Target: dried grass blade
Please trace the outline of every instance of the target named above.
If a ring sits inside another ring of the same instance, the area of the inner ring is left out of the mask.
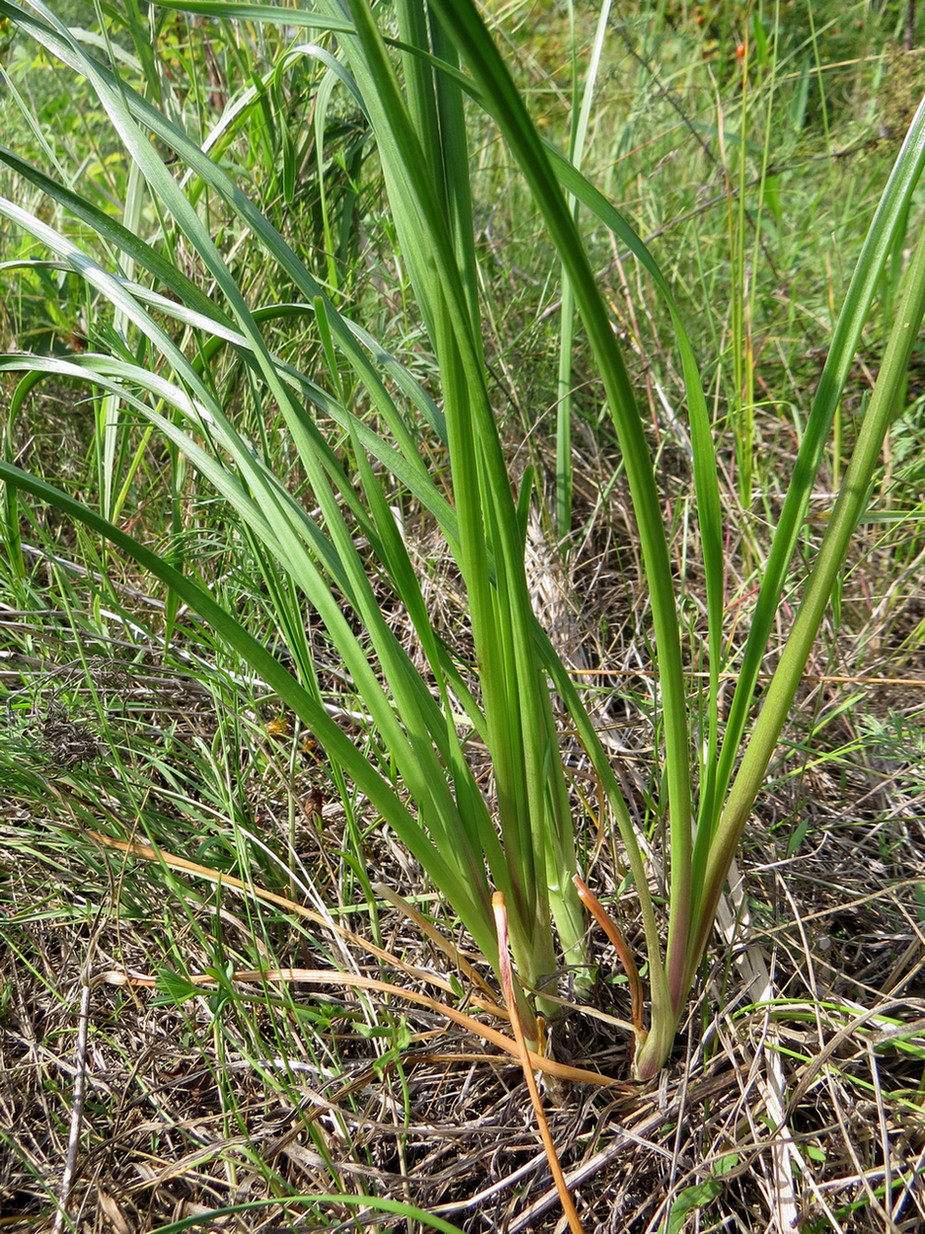
[[[86,831],[87,835],[96,842],[105,846],[142,859],[161,863],[169,868],[198,876],[272,904],[336,933],[343,940],[407,974],[417,980],[422,980],[455,997],[456,992],[449,982],[435,974],[409,964],[393,954],[339,925],[332,920],[286,897],[251,883],[246,883],[236,877],[214,868],[203,866],[156,847],[131,841],[125,841],[93,831]],[[471,1000],[478,1008],[505,1017],[507,1012],[493,999],[487,1003],[474,995]]]
[[[633,955],[621,932],[611,917],[579,876],[575,875],[573,880],[582,901],[603,930],[615,948],[628,980],[631,998],[631,1017],[637,1048],[643,1046],[648,1035],[644,1025],[644,990]]]
[[[510,1014],[511,1023],[528,1090],[549,1165],[569,1227],[573,1234],[584,1234],[584,1229],[570,1194],[558,1157],[540,1097],[531,1061],[533,1056],[527,1045],[519,1018],[517,1000],[515,996],[508,941],[507,921],[503,893],[495,891],[492,898],[499,949],[501,979]]]
[[[472,983],[491,1002],[496,1004],[497,1012],[506,1018],[506,1011],[497,1004],[495,993],[477,970],[460,952],[453,942],[443,934],[413,905],[386,884],[380,883],[373,888],[376,894],[403,913]]]
[[[516,1059],[521,1060],[521,1052],[516,1041],[448,1005],[421,993],[378,979],[332,969],[281,968],[271,969],[238,970],[230,974],[229,981],[260,982],[274,981],[349,987],[385,994],[417,1004],[445,1017]],[[598,1073],[560,1063],[528,1050],[527,1056],[531,1068],[562,1080],[602,1087],[636,1091],[635,1087]],[[155,988],[159,982],[156,976],[124,973],[118,970],[109,970],[97,976],[97,981],[108,984]],[[183,978],[194,986],[214,983],[216,979],[213,974],[193,974]]]

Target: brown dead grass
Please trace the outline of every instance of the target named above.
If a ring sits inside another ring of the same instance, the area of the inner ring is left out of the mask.
[[[258,1059],[229,1011],[219,1058],[207,998],[181,1008],[158,1006],[150,991],[85,984],[87,963],[139,972],[152,961],[144,921],[124,919],[103,894],[96,928],[66,926],[60,907],[82,894],[79,850],[44,854],[40,843],[28,859],[9,863],[2,969],[5,997],[0,1044],[0,1106],[9,1141],[0,1161],[0,1195],[5,1230],[42,1231],[56,1228],[50,1196],[60,1188],[71,1143],[77,1146],[66,1210],[80,1231],[151,1230],[175,1218],[273,1196],[255,1158],[302,1197],[342,1190],[407,1199],[471,1231],[555,1229],[558,1207],[518,1070],[504,1058],[489,1059],[481,1042],[410,1007],[403,1010],[411,1037],[397,1064],[378,1064],[374,1042],[351,1029],[349,992],[339,993],[334,973],[329,996],[346,1011],[334,1045],[340,1062],[325,1073],[294,1050],[286,1089],[273,1084],[279,1025],[266,1024],[266,1053]],[[770,919],[753,927],[733,953],[759,949],[772,973],[777,1010],[756,1006],[724,952],[717,951],[674,1058],[659,1083],[646,1091],[621,1082],[613,1091],[575,1087],[566,1106],[547,1113],[587,1231],[660,1230],[671,1201],[693,1185],[719,1179],[706,1219],[731,1229],[780,1229],[775,1147],[783,1146],[796,1169],[795,1202],[804,1228],[916,1230],[925,1216],[920,1167],[925,1149],[925,1120],[921,1107],[925,1027],[922,926],[913,908],[911,880],[885,881],[856,825],[827,820],[826,839],[806,854],[749,871],[749,897]],[[625,1077],[625,1046],[575,1012],[570,1015],[565,1048],[573,1060]],[[224,1228],[258,1229],[295,1221],[300,1208],[283,1200]],[[784,1119],[769,1115],[768,1056],[782,1068]],[[400,919],[384,920],[391,944],[411,959],[420,943]],[[72,1138],[71,1118],[80,1077],[85,1085],[81,1123]],[[321,1209],[330,1228],[350,1216],[347,1208],[332,1202]],[[7,824],[1,837],[6,861],[15,854],[16,830]],[[79,1038],[83,988],[87,988],[87,1043]],[[47,922],[24,911],[41,893]],[[611,956],[601,951],[603,974],[613,976]],[[388,1023],[399,1010],[374,1006]]]
[[[0,839],[3,909],[0,1034],[0,1229],[33,1234],[60,1229],[145,1232],[198,1213],[208,1229],[348,1228],[356,1209],[328,1200],[308,1217],[303,1196],[369,1193],[411,1202],[471,1232],[558,1229],[559,1209],[518,1068],[431,1012],[338,988],[336,973],[324,998],[329,1036],[295,1023],[290,1009],[197,998],[167,1006],[150,990],[95,980],[105,972],[149,974],[166,962],[196,973],[210,958],[181,925],[165,933],[164,913],[176,912],[159,871],[117,854],[101,865],[52,792],[46,812],[6,797]],[[784,756],[744,847],[744,917],[730,946],[714,946],[672,1062],[656,1085],[644,1090],[627,1083],[626,1035],[574,1008],[556,1030],[560,1058],[613,1076],[610,1090],[573,1086],[564,1105],[549,1104],[549,1122],[586,1231],[656,1233],[695,1186],[704,1205],[683,1228],[782,1231],[796,1214],[800,1230],[916,1230],[925,1222],[923,1080],[925,1053],[925,928],[916,894],[925,866],[924,795],[908,788],[910,765],[898,757],[813,762],[804,744]],[[381,911],[382,943],[405,962],[444,977],[448,963],[400,912]],[[370,870],[406,895],[426,890],[387,836],[369,835]],[[626,989],[610,946],[596,939],[602,978],[600,1008],[626,1019]],[[320,870],[342,843],[338,808],[326,805],[320,849],[305,830],[304,861]],[[274,915],[267,927],[279,961],[305,964],[312,948]],[[286,793],[259,785],[262,834],[286,832]],[[353,944],[343,961],[356,971],[409,983]],[[599,893],[612,894],[617,875],[605,845],[590,874]],[[230,940],[255,928],[239,903],[224,902]],[[216,904],[191,885],[191,907],[207,936]],[[403,1024],[401,1047],[389,1054],[388,1043],[358,1026]],[[212,1219],[215,1209],[269,1200],[236,1219]],[[412,1224],[367,1212],[374,1228],[411,1230]],[[318,993],[294,986],[292,1003],[317,1006]],[[790,853],[787,844],[800,821],[810,824],[802,845]],[[817,715],[817,683],[807,685],[804,712]],[[920,683],[914,679],[900,697],[918,709]],[[66,1193],[67,1220],[56,1218],[54,1197]],[[632,898],[621,908],[632,938]],[[757,970],[769,980],[757,999]]]

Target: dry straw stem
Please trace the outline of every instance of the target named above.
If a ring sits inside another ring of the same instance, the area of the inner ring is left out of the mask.
[[[644,1045],[647,1035],[644,1025],[644,992],[636,964],[629,946],[616,924],[578,874],[572,879],[582,901],[604,931],[616,950],[628,981],[631,998],[631,1018],[634,1031],[635,1048],[640,1048]]]
[[[455,993],[451,984],[443,978],[415,967],[341,926],[331,919],[279,894],[244,881],[216,869],[198,864],[154,846],[120,839],[89,830],[83,833],[100,845],[146,860],[153,861],[172,869],[191,874],[282,908],[335,933],[342,939],[369,952],[377,958],[404,971],[412,978],[424,980],[451,995]],[[471,1001],[480,1008],[505,1018],[507,1012],[495,1001],[484,1001],[474,994]]]
[[[583,1227],[564,1177],[543,1107],[531,1062],[532,1054],[528,1047],[518,1013],[507,933],[507,921],[503,893],[496,891],[491,899],[499,945],[502,984],[510,1013],[511,1023],[531,1102],[533,1106],[544,1149],[569,1227],[573,1234],[584,1234]]]
[[[425,995],[385,981],[331,969],[280,968],[270,969],[236,970],[230,974],[231,981],[261,983],[274,981],[314,985],[339,986],[383,993],[426,1008],[441,1015],[520,1061],[523,1056],[517,1042],[448,1005]],[[531,1050],[527,1052],[530,1065],[535,1069],[558,1079],[605,1088],[628,1090],[636,1087],[595,1072],[558,1063]],[[157,988],[158,977],[135,973],[129,974],[116,970],[108,970],[96,976],[97,983]],[[217,979],[211,974],[191,974],[183,979],[194,985],[214,984]],[[226,882],[220,875],[218,881]]]
[[[70,1126],[66,1161],[61,1180],[58,1204],[54,1225],[54,1234],[60,1234],[68,1217],[68,1205],[72,1186],[76,1175],[78,1154],[83,1123],[87,1085],[88,1061],[88,1044],[92,983],[85,978],[82,985],[78,1018],[77,1051]]]
[[[426,981],[452,994],[454,989],[443,979],[417,968],[285,897],[152,846],[118,839],[88,830],[87,835],[98,844],[196,876],[278,906],[334,931],[340,936],[417,979]],[[384,993],[425,1007],[440,1014],[517,1059],[521,1059],[522,1052],[517,1042],[449,1005],[394,984],[339,971],[287,968],[237,971],[232,978],[238,981],[282,981],[351,987]],[[568,1066],[529,1050],[529,1059],[532,1067],[558,1079],[608,1088],[632,1089],[631,1085],[586,1069]],[[109,970],[98,979],[114,985],[157,986],[157,978]],[[507,1015],[504,1009],[473,994],[469,1000],[480,1008],[502,1017]],[[206,974],[186,977],[192,984],[212,983],[216,978]]]

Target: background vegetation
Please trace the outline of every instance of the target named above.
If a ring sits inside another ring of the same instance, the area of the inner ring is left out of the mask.
[[[476,1013],[493,980],[426,878],[324,748],[235,649],[119,551],[54,509],[3,490],[0,869],[3,906],[0,1212],[6,1229],[165,1230],[182,1221],[208,1228],[347,1228],[352,1220],[413,1230],[429,1211],[465,1230],[553,1228],[558,1216],[519,1072],[485,1058],[483,1042],[410,997],[423,993]],[[557,1028],[559,1056],[617,1078],[613,1087],[574,1091],[549,1115],[588,1230],[836,1229],[916,1229],[922,1218],[925,841],[922,819],[922,389],[916,362],[875,491],[743,850],[744,888],[730,901],[727,946],[713,947],[660,1091],[628,1083],[626,978],[611,948],[594,940],[601,986]],[[747,632],[766,553],[852,266],[925,82],[907,5],[624,4],[608,21],[583,146],[583,170],[647,240],[673,290],[700,364],[720,445],[731,660]],[[653,683],[647,593],[621,462],[591,355],[580,331],[563,370],[560,269],[505,146],[473,113],[474,205],[485,358],[511,476],[536,473],[539,498],[528,527],[533,603],[606,733],[636,823],[658,853],[661,733]],[[312,32],[126,3],[56,7],[126,82],[186,129],[277,228],[338,308],[405,365],[436,401],[435,367],[364,115],[315,56],[284,57]],[[315,678],[324,708],[373,765],[384,758],[367,704],[321,629],[308,624],[243,519],[131,405],[57,372],[25,387],[4,373],[3,458],[63,488],[199,581],[286,665]],[[205,298],[220,299],[210,274],[140,179],[93,92],[22,33],[3,5],[3,144],[149,244]],[[705,621],[686,420],[672,321],[648,277],[594,219],[580,218],[646,416],[690,632]],[[2,345],[72,362],[97,350],[143,364],[151,355],[118,307],[49,258],[48,246],[3,222]],[[600,15],[583,5],[493,3],[486,9],[536,120],[553,145],[569,148]],[[310,313],[270,308],[305,301],[247,226],[160,146],[278,356],[320,382],[330,344]],[[160,304],[152,310],[169,335],[201,357],[201,376],[239,432],[297,497],[312,491],[282,414],[237,355]],[[920,212],[915,208],[876,301],[810,509],[805,555],[820,537],[876,373]],[[412,493],[390,492],[437,632],[464,673],[473,653],[457,570]],[[576,740],[566,760],[582,865],[636,943],[641,928],[620,845],[601,825],[597,783]],[[81,221],[7,161],[2,194],[113,268],[119,246],[93,218]],[[417,417],[411,439],[438,483],[448,464],[441,434]],[[354,440],[332,419],[325,437],[351,482],[364,485]],[[377,595],[410,657],[426,655],[382,578]],[[323,988],[257,976],[295,968],[347,973]],[[800,562],[781,608],[769,669],[791,623]],[[475,736],[468,751],[477,784],[491,794],[491,767]],[[688,659],[694,715],[703,665]],[[162,291],[151,272],[123,266],[123,274]],[[365,399],[345,371],[338,399]],[[562,468],[562,406],[572,430]]]

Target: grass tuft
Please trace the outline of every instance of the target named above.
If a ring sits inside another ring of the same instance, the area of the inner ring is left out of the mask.
[[[702,4],[588,8],[450,3],[255,5],[186,0],[95,5],[0,2],[2,252],[0,470],[0,1226],[8,1231],[242,1229],[552,1230],[570,1193],[573,1228],[646,1234],[697,1229],[914,1230],[924,1223],[925,837],[922,824],[921,408],[919,202],[925,81],[896,6]],[[590,929],[571,877],[581,871],[606,930]],[[540,1074],[542,1116],[533,1119],[521,1059]],[[506,905],[503,952],[491,917],[494,891]],[[498,975],[528,1040],[515,1042]]]

